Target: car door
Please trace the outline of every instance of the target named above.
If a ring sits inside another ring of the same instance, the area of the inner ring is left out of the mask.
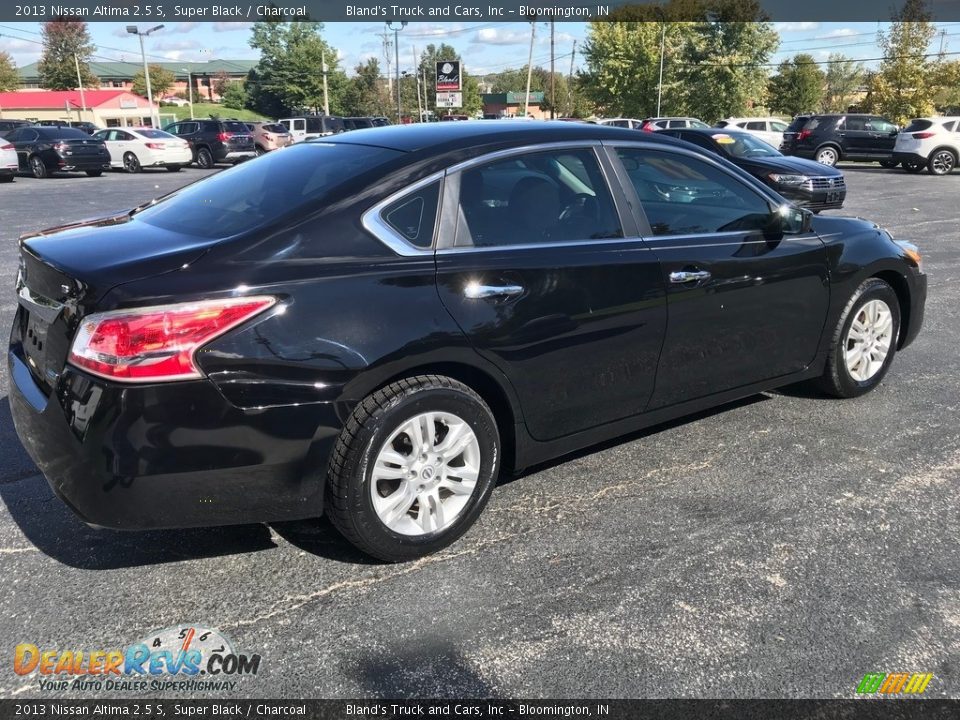
[[[827,258],[823,243],[813,231],[791,235],[771,233],[774,199],[737,172],[707,157],[687,150],[610,143],[637,197],[637,206],[642,208],[641,227],[650,248],[660,260],[667,297],[668,324],[650,409],[672,405],[804,370],[815,357],[826,316],[829,298]]]
[[[439,247],[436,252],[437,286],[442,302],[479,353],[496,366],[513,384],[521,403],[528,431],[538,440],[549,440],[642,412],[650,398],[666,321],[664,289],[658,262],[640,237],[606,159],[600,159],[598,143],[557,144],[532,150],[506,151],[454,170],[446,177]]]
[[[866,118],[859,116],[849,116],[839,120],[834,134],[841,147],[843,158],[862,159],[871,156],[874,140],[867,128]]]
[[[107,149],[110,156],[111,167],[117,167],[119,157],[114,150],[113,144],[111,141],[111,137],[115,130],[105,129],[97,132],[92,135],[92,139],[102,141]]]
[[[898,129],[893,123],[881,117],[875,116],[869,118],[866,123],[866,129],[870,136],[869,153],[876,157],[887,157],[892,154],[896,140]]]
[[[29,170],[29,158],[36,148],[39,140],[39,132],[32,128],[21,128],[9,136],[8,140],[14,144],[17,152],[19,166],[21,170]]]

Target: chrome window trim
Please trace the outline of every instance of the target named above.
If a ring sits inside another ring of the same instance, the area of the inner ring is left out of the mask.
[[[437,255],[459,254],[470,253],[509,252],[517,250],[527,250],[551,248],[590,247],[628,243],[637,244],[647,249],[643,237],[627,237],[623,238],[573,240],[538,243],[531,243],[504,245],[471,246],[440,248],[435,251]]]
[[[440,217],[444,193],[443,183],[445,175],[445,171],[439,171],[417,181],[388,196],[365,211],[361,217],[361,223],[365,230],[398,255],[407,257],[428,256],[433,254],[436,243],[437,229]],[[440,182],[437,210],[430,245],[426,247],[420,247],[413,244],[388,224],[382,217],[382,212],[391,204],[435,182]]]
[[[463,161],[447,168],[446,173],[451,174],[465,170],[472,167],[514,155],[548,151],[556,149],[583,148],[595,148],[602,145],[601,140],[577,140],[575,141],[560,141],[545,143],[531,144],[504,149],[492,152]]]

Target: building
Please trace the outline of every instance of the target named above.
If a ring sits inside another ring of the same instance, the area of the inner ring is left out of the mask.
[[[506,92],[502,93],[486,93],[481,95],[484,116],[493,115],[499,117],[515,117],[524,115],[525,92]],[[549,118],[549,110],[543,110],[544,98],[544,92],[539,91],[535,92],[531,91],[529,105],[527,114],[537,119],[544,119]]]
[[[0,93],[0,119],[19,119],[32,121],[49,120],[88,121],[102,127],[116,127],[150,125],[151,109],[147,99],[123,90],[86,90],[82,97],[78,90],[60,91],[38,90],[25,90]]]
[[[220,99],[220,95],[215,92],[214,85],[217,77],[224,77],[230,82],[238,82],[244,80],[250,70],[256,66],[257,60],[210,60],[203,62],[149,62],[149,64],[159,66],[173,73],[176,79],[175,85],[165,91],[164,95],[175,95],[181,92],[185,97],[189,95],[188,82],[192,83],[195,102],[213,102]],[[92,62],[88,64],[91,72],[100,80],[99,89],[131,90],[134,76],[143,71],[142,62],[134,62]],[[40,80],[36,62],[18,69],[23,89],[40,89]]]

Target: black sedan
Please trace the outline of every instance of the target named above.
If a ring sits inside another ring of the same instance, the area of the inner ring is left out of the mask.
[[[814,161],[784,155],[770,145],[747,132],[712,128],[708,129],[682,129],[662,131],[664,133],[683,140],[720,155],[766,184],[784,197],[798,205],[817,212],[827,209],[838,209],[842,207],[846,193],[845,177],[841,171]]]
[[[56,172],[63,171],[83,171],[89,176],[99,176],[110,167],[110,155],[103,141],[92,139],[87,133],[74,128],[58,126],[28,126],[14,129],[6,135],[5,140],[14,146],[17,152],[20,170],[31,172],[35,178],[45,178]]]
[[[88,523],[129,530],[313,518],[325,511],[350,542],[379,558],[398,562],[435,551],[461,536],[480,514],[500,476],[663,421],[797,381],[814,380],[831,395],[854,398],[873,389],[921,329],[927,284],[918,250],[864,219],[811,216],[721,158],[668,138],[588,124],[560,123],[462,123],[380,128],[307,142],[238,166],[126,213],[22,237],[17,311],[9,344],[10,403],[19,436],[60,497]]]

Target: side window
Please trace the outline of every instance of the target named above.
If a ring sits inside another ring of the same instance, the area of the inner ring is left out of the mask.
[[[15,129],[4,136],[4,140],[11,142],[15,142],[23,140],[24,132],[19,129]]]
[[[787,124],[779,121],[771,121],[770,124],[772,130],[776,132],[785,132],[789,126]]]
[[[295,119],[293,123],[294,130],[301,131],[305,130],[305,120],[301,119]]]
[[[704,161],[684,155],[656,150],[619,148],[617,152],[639,196],[654,235],[698,235],[721,232],[761,230],[769,223],[771,207],[765,198],[722,170]]]
[[[463,171],[460,180],[460,213],[455,242],[455,246],[506,246],[623,237],[619,217],[597,160],[592,150],[584,148],[546,151],[513,156]]]
[[[670,120],[667,125],[667,127],[672,128],[683,128],[687,127],[687,122],[684,120]]]
[[[432,245],[439,201],[440,182],[437,181],[403,197],[381,210],[381,217],[384,222],[407,241],[420,248],[428,248]]]
[[[889,122],[881,118],[871,118],[867,124],[867,129],[877,132],[887,134],[893,133],[896,129],[896,126]]]
[[[115,135],[115,139],[119,141],[129,141],[135,139],[130,133],[120,130],[116,130],[118,131],[114,131]]]
[[[616,127],[625,128],[629,128],[630,124],[629,120],[614,120],[609,124]]]
[[[956,121],[949,121],[951,122],[944,123],[943,126],[947,131],[953,132],[955,129],[956,125]]]
[[[847,117],[845,124],[845,129],[848,131],[863,131],[867,129],[867,123],[863,118],[853,117]],[[838,124],[838,129],[843,129],[839,126]]]
[[[746,123],[746,129],[750,130],[761,131],[766,131],[767,127],[766,121],[753,121]]]

